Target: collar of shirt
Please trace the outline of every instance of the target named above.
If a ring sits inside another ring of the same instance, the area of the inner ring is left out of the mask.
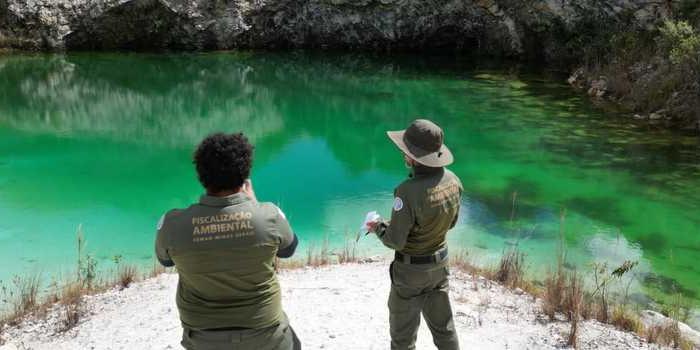
[[[427,177],[432,176],[437,174],[441,174],[445,171],[443,167],[429,167],[421,165],[417,165],[415,166],[414,166],[410,175],[408,176],[413,177]]]
[[[239,204],[249,201],[251,200],[245,193],[239,192],[228,196],[220,197],[205,195],[200,196],[200,204],[208,206],[218,207],[222,207]]]

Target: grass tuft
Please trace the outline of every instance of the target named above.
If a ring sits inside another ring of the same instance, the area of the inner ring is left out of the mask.
[[[501,257],[498,268],[495,273],[495,280],[510,288],[515,288],[521,286],[524,279],[524,274],[525,270],[524,267],[525,257],[524,253],[519,252],[518,248],[514,248],[509,250]]]
[[[344,244],[341,250],[337,254],[338,262],[341,264],[351,263],[355,263],[359,261],[357,253],[357,241],[352,239],[347,235],[346,235]]]
[[[566,291],[567,291],[564,305],[564,310],[571,324],[571,328],[568,341],[568,345],[576,349],[578,348],[578,343],[579,325],[581,310],[581,305],[583,298],[583,284],[581,279],[578,275],[576,271],[573,271],[569,277],[569,284]]]
[[[135,265],[126,264],[120,266],[119,269],[117,279],[118,284],[121,289],[127,288],[137,279],[138,275],[138,271]]]
[[[611,324],[622,330],[639,334],[642,334],[644,331],[644,326],[637,315],[624,306],[619,305],[614,308],[610,321]]]
[[[83,305],[83,295],[87,293],[87,291],[81,283],[76,282],[65,285],[60,296],[60,303],[63,307],[63,313],[60,322],[59,331],[64,332],[74,328],[79,322],[82,316],[83,311],[82,303]]]

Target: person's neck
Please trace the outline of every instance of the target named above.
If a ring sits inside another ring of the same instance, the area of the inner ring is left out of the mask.
[[[219,197],[226,197],[241,192],[241,187],[238,188],[233,190],[224,190],[215,192],[213,191],[207,190],[206,192],[208,196]]]
[[[420,164],[415,164],[413,167],[412,171],[414,175],[421,175],[434,174],[439,172],[442,171],[443,167],[430,167]]]

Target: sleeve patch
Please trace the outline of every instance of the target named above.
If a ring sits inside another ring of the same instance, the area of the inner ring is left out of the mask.
[[[399,211],[404,207],[402,199],[400,197],[396,197],[394,201],[393,208],[394,211]]]
[[[157,224],[157,230],[160,230],[162,227],[164,222],[165,214],[163,214],[160,218]]]

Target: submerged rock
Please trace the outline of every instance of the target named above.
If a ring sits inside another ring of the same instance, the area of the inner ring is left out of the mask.
[[[0,0],[0,47],[45,50],[78,49],[177,49],[192,50],[243,48],[314,48],[403,49],[447,49],[505,56],[532,56],[549,58],[566,49],[559,38],[576,23],[587,16],[592,8],[608,17],[620,16],[624,13],[633,13],[642,26],[666,15],[664,7],[653,2],[641,0],[612,0],[603,8],[596,0],[529,0],[525,1],[495,0],[235,0],[228,1],[208,0]]]

